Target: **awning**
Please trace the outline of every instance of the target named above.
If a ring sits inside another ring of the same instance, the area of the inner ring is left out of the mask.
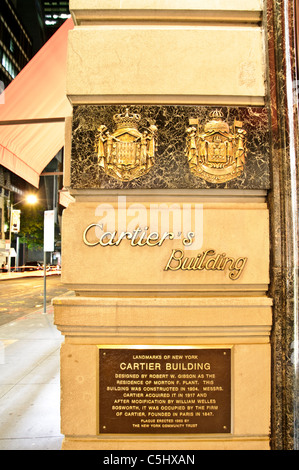
[[[0,164],[36,187],[39,187],[39,177],[44,169],[64,145],[65,139],[65,117],[71,115],[72,109],[66,95],[66,67],[68,31],[74,28],[73,20],[69,18],[40,50],[5,90],[0,103],[0,116]]]

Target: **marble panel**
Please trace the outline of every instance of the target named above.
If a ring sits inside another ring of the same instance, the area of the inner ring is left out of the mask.
[[[205,106],[129,106],[130,111],[138,112],[142,117],[140,124],[140,130],[147,127],[154,122],[157,127],[157,139],[158,147],[155,164],[148,173],[129,182],[123,182],[105,174],[103,170],[98,166],[95,146],[98,127],[102,124],[106,125],[111,133],[116,128],[112,117],[119,112],[124,112],[125,106],[85,105],[74,106],[72,133],[72,148],[70,178],[70,187],[74,189],[201,189],[213,188],[244,189],[270,189],[269,150],[269,131],[268,112],[266,107],[255,108],[251,107],[222,107],[223,119],[232,126],[235,119],[243,122],[243,127],[247,133],[247,144],[248,152],[243,173],[239,177],[224,183],[217,184],[208,182],[194,175],[190,170],[185,150],[186,146],[186,130],[189,125],[189,119],[198,117],[200,126],[210,120],[209,114],[216,108]]]

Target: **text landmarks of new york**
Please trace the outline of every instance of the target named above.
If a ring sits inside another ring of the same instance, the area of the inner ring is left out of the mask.
[[[211,271],[223,271],[227,270],[229,273],[229,278],[234,281],[238,279],[242,273],[248,259],[244,257],[233,258],[226,255],[226,253],[218,253],[213,249],[206,249],[192,257],[186,257],[184,250],[176,248],[172,251],[163,271],[200,271],[204,270]],[[167,240],[173,240],[176,235],[172,232],[165,232],[162,236],[157,232],[152,232],[148,234],[148,227],[142,229],[139,227],[131,232],[122,232],[118,235],[117,231],[111,232],[103,232],[100,237],[93,241],[89,241],[88,236],[89,232],[94,229],[103,227],[98,224],[91,224],[84,230],[83,237],[84,244],[90,247],[100,246],[103,247],[116,247],[120,245],[123,240],[129,240],[132,247],[153,247],[157,246],[161,247]],[[182,243],[184,247],[188,247],[192,245],[194,238],[194,232],[188,232],[186,237],[182,236]]]

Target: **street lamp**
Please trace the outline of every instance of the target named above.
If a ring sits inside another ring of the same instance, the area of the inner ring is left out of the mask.
[[[38,199],[36,195],[34,194],[31,194],[27,195],[27,196],[25,200],[28,202],[26,203],[32,204],[36,204],[38,201]]]
[[[8,272],[11,272],[11,248],[13,225],[14,208],[18,205],[24,202],[26,202],[31,205],[37,204],[38,200],[37,195],[33,194],[28,194],[25,198],[15,204],[11,204],[10,209],[10,217],[9,238],[9,247],[8,268]],[[19,250],[18,243],[18,237],[17,239],[17,250],[16,248],[17,256],[17,260],[18,258],[18,254]],[[18,232],[18,228],[17,226],[17,230]]]

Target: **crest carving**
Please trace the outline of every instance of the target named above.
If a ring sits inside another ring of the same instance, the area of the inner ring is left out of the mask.
[[[116,125],[116,130],[111,134],[105,125],[100,125],[98,129],[96,148],[98,159],[98,165],[107,175],[122,181],[130,181],[147,173],[154,164],[156,147],[156,133],[157,129],[155,125],[151,125],[140,133],[138,126],[141,120],[140,114],[130,113],[127,107],[125,114],[116,114],[113,118]]]
[[[191,172],[197,176],[211,183],[222,183],[231,180],[240,176],[243,172],[247,154],[246,141],[246,131],[242,128],[243,122],[235,120],[234,124],[231,129],[226,122],[222,120],[224,114],[219,110],[215,110],[210,113],[211,120],[204,126],[203,132],[199,132],[198,120],[192,119],[189,122],[191,126],[186,130],[187,134],[187,139],[186,152]]]

